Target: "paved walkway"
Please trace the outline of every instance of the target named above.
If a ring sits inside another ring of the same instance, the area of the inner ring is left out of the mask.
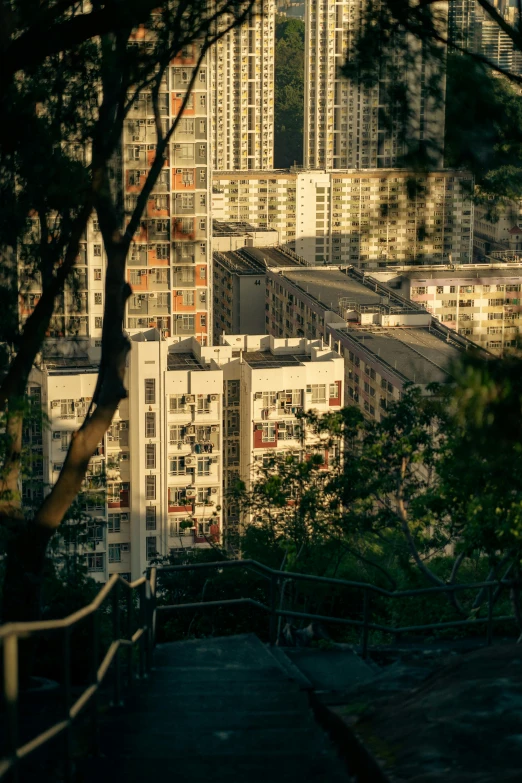
[[[314,720],[306,694],[255,635],[248,635],[167,644],[157,647],[151,679],[137,686],[135,694],[124,710],[108,716],[101,724],[103,758],[90,760],[84,770],[86,783],[147,783],[152,780],[185,783],[273,783],[300,781],[304,783],[347,783],[349,777],[328,738]]]

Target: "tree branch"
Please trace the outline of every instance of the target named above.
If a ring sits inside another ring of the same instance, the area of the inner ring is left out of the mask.
[[[8,400],[17,397],[22,397],[25,393],[29,374],[40,349],[54,311],[55,300],[58,294],[62,292],[66,280],[75,264],[78,255],[80,241],[90,215],[92,211],[92,196],[89,194],[84,205],[74,220],[69,243],[63,262],[58,268],[47,289],[43,291],[42,295],[31,314],[25,322],[21,337],[19,348],[0,386],[0,410],[5,410]]]

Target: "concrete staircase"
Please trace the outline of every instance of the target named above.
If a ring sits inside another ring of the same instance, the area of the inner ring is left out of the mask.
[[[134,783],[152,780],[161,775],[163,781],[179,781],[185,783],[275,783],[292,781],[338,783],[350,781],[344,763],[338,757],[327,736],[314,720],[304,682],[292,674],[292,668],[285,667],[254,634],[203,640],[198,640],[162,645],[155,651],[154,670],[149,680],[138,685],[132,698],[122,711],[114,711],[103,719],[101,727],[101,757],[90,760],[84,768],[84,780],[90,783]]]

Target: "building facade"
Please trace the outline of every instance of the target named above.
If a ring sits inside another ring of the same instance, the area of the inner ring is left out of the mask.
[[[258,9],[244,25],[232,30],[215,44],[210,53],[212,74],[211,101],[212,125],[212,161],[214,170],[265,170],[273,168],[275,21],[275,0],[264,2],[263,13]]]
[[[500,355],[509,350],[517,348],[520,342],[520,328],[522,324],[522,265],[505,263],[487,264],[419,269],[405,269],[384,273],[375,272],[375,277],[401,295],[420,305],[446,326],[491,352]]]
[[[365,416],[377,420],[384,416],[390,403],[398,399],[405,384],[413,383],[423,388],[432,383],[446,383],[450,378],[450,367],[467,351],[476,348],[467,337],[459,334],[434,318],[421,303],[410,301],[372,276],[353,268],[323,267],[296,268],[281,269],[267,268],[267,332],[281,338],[296,334],[309,340],[320,339],[332,346],[344,359],[345,405],[359,405]],[[485,358],[489,352],[480,351]]]
[[[421,175],[401,169],[375,169],[356,171],[324,171],[220,172],[213,176],[213,196],[219,217],[224,220],[246,220],[256,225],[272,227],[278,230],[281,245],[287,245],[309,263],[339,263],[369,268],[401,262],[431,262],[451,258],[456,263],[466,263],[472,260],[473,206],[468,194],[472,181],[468,172],[441,170]]]
[[[202,346],[195,337],[166,341],[156,328],[133,336],[126,383],[130,396],[121,402],[112,424],[91,460],[79,498],[80,508],[88,520],[88,541],[79,548],[77,554],[84,558],[90,575],[103,582],[114,572],[137,579],[154,559],[168,555],[170,551],[210,545],[222,541],[222,402],[223,374],[216,364],[214,349]],[[91,401],[97,378],[97,367],[88,364],[75,366],[63,357],[58,364],[47,363],[33,373],[29,389],[31,399],[37,399],[49,421],[49,427],[26,433],[26,440],[38,455],[31,481],[24,481],[23,494],[25,504],[37,503],[56,481],[65,459],[72,435],[80,426]]]
[[[441,141],[444,137],[444,109],[445,75],[442,63],[429,62],[423,57],[422,46],[414,37],[401,33],[401,44],[389,47],[388,67],[381,70],[373,85],[368,85],[355,78],[345,78],[341,70],[345,62],[353,58],[357,39],[367,8],[366,0],[306,0],[304,150],[304,166],[313,169],[347,169],[388,168],[400,165],[405,154],[422,150],[431,153],[433,165],[442,166]],[[390,98],[390,80],[396,71],[395,78],[408,86],[410,109],[408,121],[403,125],[394,113]],[[440,101],[435,101],[424,87],[438,75],[440,84]]]
[[[220,358],[224,381],[223,469],[225,513],[224,521],[225,537],[233,541],[241,523],[250,520],[249,515],[240,517],[236,502],[227,500],[237,481],[242,481],[248,492],[259,473],[259,469],[273,455],[292,454],[301,460],[313,451],[322,455],[325,471],[334,457],[331,449],[321,447],[319,436],[298,417],[301,412],[313,409],[320,414],[339,410],[343,403],[343,359],[320,341],[292,337],[281,339],[257,335],[226,335],[221,337]]]

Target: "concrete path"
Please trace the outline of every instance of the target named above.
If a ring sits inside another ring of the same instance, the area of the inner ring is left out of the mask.
[[[149,680],[139,685],[125,709],[106,716],[101,725],[102,757],[90,760],[84,770],[85,783],[147,783],[151,781],[190,783],[288,783],[295,780],[304,783],[347,783],[349,776],[326,735],[315,722],[308,704],[307,694],[253,634],[176,643],[159,646],[155,652],[154,669]]]

